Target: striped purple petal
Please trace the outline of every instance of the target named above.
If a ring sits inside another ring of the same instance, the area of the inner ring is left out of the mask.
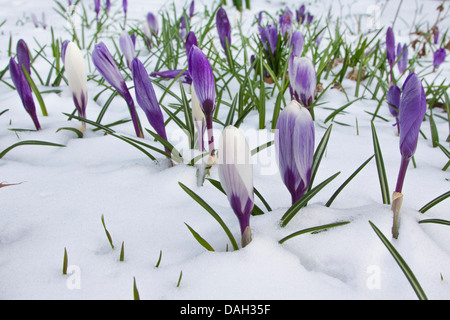
[[[221,7],[220,7],[216,15],[216,25],[221,45],[224,51],[227,52],[226,48],[227,46],[227,41],[229,47],[231,44],[231,27],[226,11]]]

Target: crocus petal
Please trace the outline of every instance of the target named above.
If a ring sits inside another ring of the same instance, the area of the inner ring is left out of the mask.
[[[31,73],[31,64],[30,55],[28,47],[26,43],[23,39],[20,39],[17,44],[17,58],[19,66],[25,66],[25,68],[30,75]]]
[[[300,57],[302,53],[304,41],[304,38],[302,32],[299,30],[295,30],[297,31],[294,31],[291,37],[290,45],[292,48],[292,53],[295,57],[296,56]]]
[[[242,234],[245,230],[249,225],[249,220],[254,204],[253,171],[253,166],[251,162],[251,153],[246,140],[240,129],[233,126],[227,126],[222,133],[219,142],[219,160],[218,171],[220,180],[223,188],[226,193],[231,206],[239,221]]]
[[[285,12],[279,16],[279,23],[280,31],[282,36],[287,36],[285,35],[290,34],[292,27],[292,19],[293,15],[291,10],[288,8],[286,8]]]
[[[393,30],[390,26],[387,30],[386,35],[386,45],[387,59],[392,69],[392,67],[395,61],[395,37],[393,31]]]
[[[153,72],[149,75],[152,77],[159,77],[167,79],[173,79],[177,77],[182,73],[179,79],[182,83],[188,84],[192,84],[192,79],[189,73],[190,72],[186,70],[184,71],[180,69],[176,69],[178,70],[170,70],[157,72]]]
[[[400,130],[400,152],[403,158],[410,158],[414,155],[417,145],[419,131],[425,115],[426,109],[426,102],[425,93],[421,81],[415,73],[411,73],[405,81],[403,88],[400,102],[398,123]]]
[[[127,14],[128,8],[128,4],[127,0],[123,0],[122,5],[124,13]]]
[[[389,108],[390,112],[393,116],[397,118],[399,113],[400,100],[401,96],[401,91],[399,87],[395,85],[392,85],[388,91],[387,96],[387,101]]]
[[[65,40],[65,42],[64,40],[61,46],[61,57],[63,64],[65,60],[65,57],[67,46],[70,41],[69,40]]]
[[[119,39],[119,44],[122,52],[126,59],[128,68],[131,68],[132,61],[135,57],[136,55],[134,45],[132,40],[128,32],[124,31],[123,31]]]
[[[197,94],[203,111],[206,117],[211,116],[215,108],[215,82],[214,77],[211,66],[207,58],[202,51],[197,46],[193,45],[190,52],[188,61],[189,67],[189,72],[192,78],[194,87]]]
[[[446,53],[444,48],[440,48],[434,52],[433,59],[433,64],[434,68],[438,68],[445,60],[446,56]]]
[[[191,31],[187,34],[185,42],[186,56],[188,56],[193,45],[198,46],[197,38],[196,37],[194,32],[192,31]]]
[[[81,52],[75,43],[71,42],[67,46],[65,58],[65,72],[68,82],[68,84],[72,92],[75,105],[80,116],[84,117],[86,116],[85,112],[87,103],[87,82],[86,63],[84,58]]]
[[[96,13],[97,17],[100,11],[101,1],[99,0],[94,0],[94,9]]]
[[[260,32],[260,35],[261,41],[264,46],[266,51],[269,52],[269,47],[271,52],[273,56],[274,55],[277,47],[278,39],[278,30],[275,26],[270,25],[263,27]]]
[[[222,7],[217,11],[216,18],[216,24],[219,37],[221,45],[225,52],[227,52],[226,50],[227,44],[226,44],[228,41],[228,46],[232,45],[231,44],[231,28],[229,20],[226,11]]]
[[[311,106],[315,99],[315,92],[317,84],[317,76],[312,62],[309,58],[303,57],[294,57],[292,56],[289,65],[289,75],[290,83],[294,92],[295,97],[297,101],[302,101],[303,106],[307,107]]]
[[[163,115],[156,96],[154,89],[147,72],[145,68],[141,62],[138,58],[134,58],[132,62],[132,66],[133,76],[135,86],[136,98],[138,103],[141,107],[145,113],[149,122],[158,134],[167,141],[167,138],[164,121]]]
[[[402,45],[399,43],[397,46],[397,56],[399,59],[397,65],[400,73],[402,74],[406,71],[408,63],[408,49],[406,44]]]
[[[157,18],[153,13],[149,12],[146,17],[148,25],[150,29],[154,35],[158,35],[159,31],[159,27]]]
[[[189,8],[189,17],[192,17],[194,15],[195,11],[195,0],[192,0],[192,1]]]

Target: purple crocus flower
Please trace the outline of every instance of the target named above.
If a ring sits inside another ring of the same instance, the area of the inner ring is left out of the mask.
[[[233,126],[227,126],[223,131],[219,140],[219,160],[218,171],[221,184],[226,194],[230,204],[239,221],[242,238],[242,248],[250,243],[251,239],[250,217],[254,206],[253,167],[251,161],[251,153],[246,140],[240,129]]]
[[[110,0],[106,0],[106,12],[109,13],[111,6],[111,1]]]
[[[123,31],[119,39],[119,45],[123,55],[124,55],[127,63],[128,68],[132,69],[131,68],[132,66],[132,62],[136,55],[134,45],[132,40],[128,32],[127,31]]]
[[[268,53],[270,52],[274,57],[277,46],[278,40],[278,30],[276,26],[270,25],[268,25],[260,29],[260,35],[261,41],[267,53]]]
[[[65,57],[67,46],[68,45],[70,41],[69,40],[65,40],[65,42],[64,40],[61,46],[61,57],[63,64],[65,60]]]
[[[421,81],[415,73],[411,73],[404,82],[400,102],[398,124],[400,128],[399,146],[400,148],[401,162],[396,186],[393,198],[392,209],[394,213],[393,234],[394,238],[398,238],[399,218],[399,212],[403,196],[402,191],[404,181],[408,165],[417,148],[418,137],[421,125],[425,116],[427,103],[424,90]]]
[[[160,137],[167,140],[167,138],[163,115],[151,81],[145,68],[138,58],[134,58],[132,62],[132,69],[137,101],[145,113],[149,122]],[[171,153],[166,147],[166,152]]]
[[[406,44],[402,45],[399,43],[398,42],[397,49],[397,54],[398,60],[397,64],[399,72],[402,74],[406,71],[408,64],[408,49]]]
[[[190,18],[194,15],[195,11],[195,0],[192,0],[192,1],[189,8],[189,16]]]
[[[301,5],[299,9],[300,10],[296,10],[296,19],[298,23],[303,24],[303,23],[305,20],[306,15],[305,14],[305,9],[306,11],[305,5]]]
[[[155,72],[151,72],[150,75],[152,77],[160,77],[166,79],[174,79],[180,75],[179,80],[183,83],[191,85],[192,83],[192,78],[190,75],[188,70],[177,69],[175,70],[170,70]],[[181,75],[179,74],[182,73]]]
[[[305,57],[299,57],[291,56],[288,67],[289,71],[289,75],[290,83],[292,87],[294,95],[295,100],[302,103],[304,107],[308,108],[312,105],[315,99],[315,92],[317,84],[317,76],[312,62],[309,58]]]
[[[153,13],[149,12],[146,17],[147,22],[150,29],[153,35],[157,36],[159,32],[159,27],[157,18]]]
[[[94,0],[94,9],[96,13],[96,17],[98,21],[99,11],[100,13],[101,1],[99,0]]]
[[[306,24],[309,25],[312,23],[314,16],[308,12],[306,16]]]
[[[281,177],[284,183],[291,195],[292,205],[299,200],[307,189],[309,185],[311,177],[311,171],[314,153],[314,145],[315,137],[313,120],[309,111],[297,102],[293,100],[288,105],[280,114],[276,124],[275,139],[276,155]]]
[[[441,49],[436,50],[433,55],[433,70],[437,69],[445,60],[446,56],[446,52],[444,48],[439,48]]]
[[[301,56],[303,48],[304,40],[304,38],[302,32],[299,30],[295,30],[297,31],[294,31],[291,37],[290,45],[292,48],[292,55],[299,57]]]
[[[37,117],[34,100],[33,99],[32,92],[31,88],[23,71],[22,67],[18,65],[16,61],[11,57],[9,64],[9,69],[12,80],[15,86],[24,107],[27,112],[30,116],[36,128],[36,130],[40,130],[41,128],[40,124]]]
[[[127,0],[123,0],[122,5],[125,16],[127,15],[128,8],[128,4]]]
[[[26,43],[23,39],[20,39],[17,44],[16,49],[17,53],[17,57],[18,63],[21,68],[22,64],[30,75],[31,73],[31,62],[30,55],[28,47]]]
[[[92,53],[92,60],[95,66],[99,72],[112,87],[123,97],[126,102],[128,106],[135,130],[137,137],[143,137],[138,121],[134,103],[133,99],[130,93],[122,75],[119,70],[111,54],[106,46],[103,42],[99,42],[101,43],[96,44],[94,49]]]
[[[396,121],[395,125],[397,126],[398,133],[400,132],[400,128],[398,124],[399,107],[400,105],[401,91],[399,87],[395,85],[392,85],[389,89],[387,93],[387,101],[389,109],[390,112],[393,117],[395,117]]]
[[[205,114],[208,134],[208,140],[209,150],[211,153],[211,157],[215,155],[214,147],[213,126],[213,114],[215,107],[215,80],[211,66],[205,54],[197,46],[193,45],[188,58],[188,64],[189,72],[192,78],[194,88],[199,100],[201,108]]]
[[[283,37],[290,34],[292,27],[292,19],[293,15],[291,10],[288,8],[286,8],[285,12],[279,16],[279,25],[281,34]]]
[[[187,34],[185,42],[186,56],[188,56],[193,45],[198,46],[198,42],[194,32],[192,31],[191,31]]]
[[[31,18],[33,23],[35,27],[35,28],[39,28],[39,22],[35,14],[33,13],[31,13]]]
[[[392,75],[393,70],[393,66],[395,62],[395,37],[393,31],[393,30],[390,26],[387,30],[386,35],[386,48],[387,58],[390,68],[391,85],[393,82],[393,73]]]
[[[183,40],[185,38],[186,34],[186,27],[185,16],[183,15],[180,20],[180,36]]]
[[[218,9],[216,16],[216,24],[217,30],[222,48],[227,54],[227,42],[229,48],[231,45],[231,27],[226,11],[222,7]]]
[[[438,26],[436,26],[433,28],[433,32],[434,44],[437,44],[439,39],[439,30]]]

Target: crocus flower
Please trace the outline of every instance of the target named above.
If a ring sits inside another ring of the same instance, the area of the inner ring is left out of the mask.
[[[296,10],[296,20],[302,25],[305,20],[306,15],[305,14],[305,9],[306,11],[305,5],[301,5],[299,9],[300,10]]]
[[[73,96],[73,100],[77,110],[80,117],[86,118],[87,92],[87,82],[86,63],[84,58],[80,50],[75,43],[69,42],[67,46],[66,51],[64,63],[65,67],[65,72],[68,82],[68,84],[72,92]],[[83,122],[83,129],[85,125]]]
[[[436,50],[433,55],[433,66],[434,70],[440,66],[445,60],[446,56],[446,53],[444,48],[439,48],[441,49]]]
[[[35,27],[35,28],[39,28],[39,22],[35,14],[33,13],[31,13],[31,18],[33,23]]]
[[[143,22],[142,25],[142,31],[145,37],[144,37],[149,48],[150,50],[152,47],[151,40],[152,36],[152,32],[147,22]]]
[[[390,66],[392,68],[394,64],[396,55],[395,54],[395,37],[393,31],[393,30],[390,26],[387,30],[386,35],[386,45],[387,59]]]
[[[187,34],[185,42],[186,56],[188,56],[193,45],[198,46],[198,44],[197,39],[193,31],[191,31]]]
[[[70,41],[69,40],[65,40],[65,42],[64,40],[61,46],[61,58],[64,64],[65,58],[65,57],[67,46]]]
[[[439,35],[439,30],[438,26],[436,26],[433,28],[433,32],[434,44],[437,44],[438,43]]]
[[[292,87],[294,94],[295,100],[296,100],[302,103],[304,107],[310,107],[313,103],[315,99],[315,92],[317,84],[317,76],[312,62],[309,58],[305,57],[296,57],[292,56],[289,62],[289,67],[288,65],[290,83]]]
[[[303,48],[304,40],[304,38],[302,32],[299,30],[297,30],[293,32],[291,38],[290,45],[292,48],[292,55],[299,57],[301,56]]]
[[[30,75],[31,73],[31,64],[30,55],[28,47],[26,43],[22,38],[18,42],[16,47],[18,64],[21,68],[22,64]]]
[[[192,110],[192,114],[193,122],[196,128],[198,136],[198,147],[199,151],[204,151],[204,134],[206,130],[206,119],[203,111],[200,105],[197,95],[193,86],[191,84],[191,89],[192,95],[191,100]]]
[[[153,35],[157,36],[159,32],[159,27],[157,18],[153,13],[149,12],[146,17],[147,22],[150,29]]]
[[[92,60],[95,66],[99,72],[112,87],[123,97],[126,102],[128,106],[135,130],[137,137],[143,137],[139,124],[137,116],[133,99],[130,93],[122,75],[119,70],[113,58],[105,44],[101,42],[96,44],[94,49],[92,53]]]
[[[281,34],[283,37],[290,34],[292,27],[292,19],[293,15],[291,10],[288,8],[286,8],[285,12],[279,16],[279,25]]]
[[[399,87],[395,85],[392,85],[389,89],[387,93],[387,101],[390,113],[393,116],[398,120],[401,91]]]
[[[98,21],[99,11],[100,13],[101,1],[99,0],[94,0],[94,9],[96,13],[96,17]]]
[[[268,25],[260,29],[260,37],[261,41],[264,46],[267,53],[269,53],[270,52],[274,57],[277,46],[278,40],[278,30],[276,26],[270,25]]]
[[[134,58],[132,62],[132,70],[137,102],[143,110],[149,122],[159,136],[166,140],[167,138],[163,115],[151,81],[145,68],[138,58]],[[170,154],[169,150],[165,150]]]
[[[186,27],[185,16],[183,15],[180,20],[180,36],[183,40],[185,38],[186,34]]]
[[[227,42],[229,48],[231,45],[231,27],[226,11],[222,7],[218,9],[216,16],[216,24],[217,30],[222,48],[227,54]]]
[[[393,198],[392,209],[394,213],[394,221],[392,230],[394,238],[398,238],[399,220],[399,213],[403,195],[402,190],[407,168],[410,161],[416,150],[420,128],[424,118],[427,104],[424,90],[421,81],[415,73],[411,73],[404,82],[400,102],[398,124],[400,128],[399,145],[401,157],[401,163],[396,186]]]
[[[106,0],[106,12],[109,13],[111,6],[111,1],[110,0]]]
[[[15,86],[24,107],[27,112],[30,116],[36,128],[36,130],[40,130],[41,128],[40,124],[37,117],[36,111],[31,88],[22,69],[12,57],[9,64],[9,69],[11,76],[11,78]]]
[[[306,24],[309,25],[312,23],[314,16],[308,12],[306,16]]]
[[[277,123],[274,142],[275,140],[276,155],[281,177],[284,183],[291,195],[292,205],[301,198],[308,187],[311,179],[311,172],[314,153],[314,145],[315,137],[313,120],[309,111],[297,102],[297,101],[293,100],[280,113]]]
[[[200,102],[200,105],[205,115],[208,132],[208,140],[209,150],[211,153],[211,157],[215,155],[214,147],[213,126],[213,114],[215,107],[215,81],[211,66],[207,58],[202,51],[197,46],[193,45],[188,58],[188,64],[189,72],[192,78],[194,88]]]
[[[127,15],[128,8],[128,4],[127,0],[123,0],[122,5],[125,16]]]
[[[254,205],[253,168],[251,161],[251,153],[246,140],[240,129],[233,126],[227,126],[223,131],[219,140],[219,164],[218,171],[221,184],[226,194],[230,204],[239,221],[242,236],[241,240],[243,248],[251,242],[250,218]]]
[[[132,62],[136,55],[135,50],[135,48],[132,40],[128,32],[127,31],[123,31],[120,36],[119,41],[119,45],[123,54],[125,57],[127,64],[128,68],[132,69],[131,68]]]
[[[189,8],[189,16],[190,18],[194,15],[195,11],[195,0],[192,0],[192,1]]]
[[[403,45],[403,46],[399,43],[398,42],[397,49],[397,54],[398,60],[397,64],[399,72],[402,74],[406,71],[408,63],[408,49],[406,44]]]
[[[152,77],[159,77],[167,79],[174,79],[179,76],[179,80],[183,83],[188,84],[192,84],[192,79],[190,75],[188,70],[177,69],[175,70],[171,70],[155,72],[151,72],[150,75]],[[182,73],[181,75],[179,74]]]

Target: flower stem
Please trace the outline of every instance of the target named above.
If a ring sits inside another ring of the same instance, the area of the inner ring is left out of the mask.
[[[207,117],[206,115],[206,122],[208,137],[208,142],[210,154],[212,156],[216,155],[215,154],[214,142],[213,127],[213,122],[212,115],[208,115]]]
[[[402,156],[400,168],[396,185],[395,192],[401,193],[406,173],[410,159],[410,158]]]

